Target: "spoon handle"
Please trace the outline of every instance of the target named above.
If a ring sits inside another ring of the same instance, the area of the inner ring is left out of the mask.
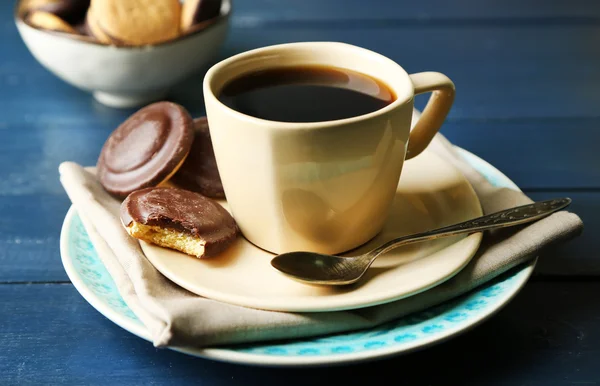
[[[437,229],[394,239],[373,250],[364,256],[368,257],[372,260],[382,254],[399,246],[443,237],[457,235],[467,233],[474,233],[499,228],[513,226],[535,221],[547,216],[568,206],[571,202],[571,198],[562,198],[552,200],[542,201],[527,205],[512,208],[470,220],[460,223]]]

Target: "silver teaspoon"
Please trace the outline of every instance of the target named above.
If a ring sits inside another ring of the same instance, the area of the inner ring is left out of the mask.
[[[274,268],[294,279],[306,283],[324,285],[345,285],[357,282],[365,273],[377,257],[399,246],[450,236],[473,233],[500,228],[518,225],[536,221],[567,207],[571,202],[571,198],[561,198],[534,203],[505,210],[446,227],[394,239],[367,253],[352,257],[345,257],[308,252],[293,252],[281,254],[272,259],[271,264]]]

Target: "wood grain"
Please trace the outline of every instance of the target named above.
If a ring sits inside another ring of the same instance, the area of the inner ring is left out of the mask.
[[[600,188],[600,155],[595,145],[600,143],[600,119],[545,119],[543,120],[493,121],[471,121],[447,122],[440,131],[455,144],[480,156],[500,170],[517,184],[523,190],[537,190],[596,189]]]
[[[446,73],[457,85],[456,102],[450,114],[450,120],[465,119],[492,120],[497,119],[598,117],[595,86],[600,83],[600,25],[516,25],[512,26],[486,25],[416,25],[408,27],[388,26],[373,28],[352,24],[343,28],[329,28],[325,25],[306,26],[292,24],[265,28],[258,26],[233,26],[228,40],[222,51],[221,58],[250,49],[273,44],[298,41],[331,40],[352,43],[386,55],[399,63],[409,72],[434,70]],[[14,30],[8,28],[3,50],[6,59],[0,67],[0,104],[11,113],[0,116],[0,130],[25,119],[37,124],[59,124],[64,121],[85,123],[104,114],[121,115],[97,104],[85,93],[65,84],[52,75],[33,59]],[[201,91],[202,71],[198,76],[190,78],[172,92],[171,97],[184,102],[197,114],[204,112]],[[418,98],[418,106],[422,107],[426,99]],[[52,98],[48,97],[48,90],[52,90]]]
[[[600,330],[597,322],[600,317],[600,299],[588,294],[600,292],[600,283],[551,283],[531,282],[503,311],[474,330],[443,344],[409,355],[361,365],[316,369],[273,369],[234,365],[193,358],[167,350],[157,350],[149,343],[127,332],[106,319],[83,300],[71,285],[0,285],[0,343],[4,349],[0,351],[0,381],[4,384],[133,384],[280,385],[283,378],[287,385],[331,385],[330,376],[340,384],[372,383],[374,378],[384,376],[411,385],[465,384],[522,385],[593,384],[600,381],[597,365],[600,354]]]
[[[578,0],[566,2],[552,2],[541,0],[507,0],[501,1],[457,0],[450,2],[443,0],[412,1],[408,0],[391,1],[387,0],[354,1],[340,0],[306,0],[292,3],[274,0],[235,0],[234,24],[254,25],[260,23],[320,22],[377,21],[381,22],[394,21],[401,23],[439,23],[447,21],[464,24],[470,22],[495,23],[568,23],[597,22],[600,15],[600,4],[593,0]]]
[[[21,282],[43,282],[68,280],[60,261],[59,240],[60,228],[70,203],[65,194],[55,195],[27,195],[12,197],[10,206],[0,206],[0,283]],[[539,200],[568,196],[573,199],[573,203],[569,209],[582,217],[586,227],[584,233],[578,238],[568,243],[543,252],[540,257],[535,273],[538,277],[571,276],[600,276],[600,261],[597,251],[598,246],[597,235],[600,230],[600,193],[564,191],[530,192],[532,199]],[[37,221],[31,221],[31,218],[20,214],[30,212],[33,207],[37,212]]]
[[[10,205],[0,205],[0,283],[15,282],[48,281],[66,281],[68,278],[61,263],[59,246],[60,232],[63,220],[70,203],[65,193],[60,195],[23,195],[12,197],[0,197],[0,202],[6,202],[10,199]]]
[[[60,262],[59,245],[60,226],[70,203],[58,181],[57,164],[68,159],[87,165],[94,164],[101,146],[111,131],[135,110],[116,110],[98,104],[85,92],[69,86],[47,71],[32,57],[18,35],[12,16],[13,1],[0,1],[0,281],[0,384],[127,384],[280,385],[330,384],[329,376],[341,383],[371,384],[381,379],[393,384],[428,385],[448,384],[535,385],[599,384],[600,328],[599,274],[600,192],[600,122],[598,85],[600,81],[600,2],[593,0],[554,1],[550,0],[397,0],[235,0],[231,32],[219,58],[257,47],[293,41],[332,40],[354,43],[387,55],[411,72],[434,70],[444,72],[457,83],[457,100],[442,131],[449,139],[491,162],[538,200],[569,195],[574,200],[570,209],[582,216],[586,226],[582,237],[541,254],[535,277],[506,309],[480,327],[445,344],[407,356],[351,367],[301,370],[252,368],[192,358],[167,350],[159,350],[108,321],[83,300],[71,284],[57,284],[68,280]],[[205,112],[200,87],[204,68],[197,75],[174,87],[169,98],[184,105],[197,117]],[[51,282],[55,284],[13,284],[20,282]],[[421,109],[427,97],[419,97],[416,102]]]
[[[489,121],[447,122],[440,131],[456,144],[482,157],[503,172],[524,190],[561,190],[600,189],[600,153],[597,149],[600,138],[600,118],[590,119],[575,119],[531,120],[515,122]],[[104,122],[91,120],[86,124],[63,123],[59,124],[13,124],[9,130],[0,130],[0,195],[13,196],[32,194],[62,194],[63,190],[58,181],[57,167],[60,163],[67,160],[74,161],[87,166],[95,165],[102,146],[110,134],[122,121],[121,116]]]

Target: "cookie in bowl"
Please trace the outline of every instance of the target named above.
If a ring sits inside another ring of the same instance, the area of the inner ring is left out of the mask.
[[[37,0],[21,0],[16,8],[15,23],[24,43],[37,61],[62,80],[78,88],[92,93],[95,99],[104,105],[120,108],[138,107],[160,100],[164,100],[171,88],[205,68],[216,58],[227,35],[231,10],[231,0],[221,0],[218,14],[208,21],[201,22],[197,28],[181,30],[181,6],[166,0],[151,1],[152,5],[165,2],[159,13],[148,14],[153,7],[136,7],[125,12],[122,4],[146,4],[150,1],[137,0],[119,1],[93,1],[84,14],[77,13],[82,21],[72,22],[76,17],[66,16],[62,19],[58,14],[66,15],[61,11],[51,12],[48,7],[40,7]],[[49,13],[59,18],[72,28],[67,28],[61,23],[60,31],[45,21],[41,24],[31,22],[28,18],[34,11]]]
[[[218,15],[221,7],[221,0],[185,0],[183,4],[181,15],[181,28],[182,32],[191,31],[201,26]]]
[[[19,4],[20,12],[26,13],[41,12],[51,13],[68,24],[73,25],[80,24],[84,19],[91,0],[22,0]]]
[[[28,15],[27,20],[30,24],[34,26],[45,30],[61,32],[75,34],[79,33],[72,26],[57,16],[53,14],[48,12],[38,11],[34,11]]]
[[[155,44],[175,39],[180,36],[180,26],[181,4],[178,0],[92,0],[87,17],[90,29],[100,41],[110,44],[130,46],[139,46]]]

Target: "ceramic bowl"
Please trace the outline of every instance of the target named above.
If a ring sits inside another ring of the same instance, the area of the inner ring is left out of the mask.
[[[15,15],[15,21],[19,32],[24,42],[34,57],[47,69],[66,82],[78,88],[91,92],[99,102],[114,107],[131,107],[144,105],[152,101],[164,98],[170,87],[196,72],[208,66],[216,57],[227,34],[231,9],[231,0],[223,0],[220,16],[213,20],[206,27],[174,40],[154,45],[138,47],[120,47],[101,44],[92,40],[62,33],[37,29],[24,22],[17,11]]]

